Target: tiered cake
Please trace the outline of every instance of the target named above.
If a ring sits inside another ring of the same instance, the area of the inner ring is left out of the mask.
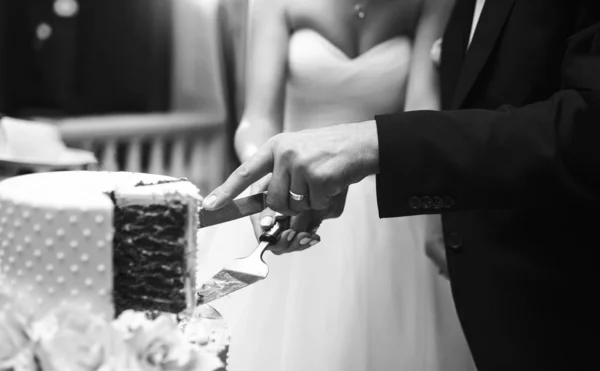
[[[201,200],[198,189],[188,181],[160,176],[133,173],[85,172],[56,172],[22,176],[8,179],[0,183],[0,285],[8,285],[18,300],[24,301],[32,316],[41,315],[50,308],[77,302],[108,319],[126,309],[149,310],[176,313],[183,312],[195,286],[194,259],[196,248],[197,211]]]

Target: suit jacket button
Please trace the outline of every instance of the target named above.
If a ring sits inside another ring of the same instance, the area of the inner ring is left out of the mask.
[[[410,209],[415,210],[417,210],[421,209],[422,205],[421,200],[417,197],[411,197],[408,201],[408,205]]]
[[[431,198],[431,197],[426,196],[421,198],[421,201],[423,209],[429,209],[433,208],[433,202]]]
[[[447,244],[453,249],[458,249],[463,246],[462,245],[463,241],[462,242],[462,237],[457,233],[452,233],[448,236],[447,240]]]
[[[439,210],[443,208],[443,200],[441,197],[437,197],[437,196],[432,198],[433,206],[433,207],[435,210]]]
[[[443,197],[443,204],[444,208],[451,208],[454,204],[454,200],[450,197],[447,196]]]

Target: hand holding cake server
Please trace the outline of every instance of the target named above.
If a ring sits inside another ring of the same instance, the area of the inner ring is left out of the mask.
[[[337,196],[342,196],[350,185],[378,172],[378,151],[377,129],[374,121],[336,125],[318,129],[305,130],[294,133],[282,133],[272,138],[250,159],[235,170],[225,183],[211,193],[204,201],[203,207],[209,210],[218,209],[227,204],[245,189],[268,174],[272,172],[268,187],[267,205],[273,210],[286,215],[295,215],[306,210],[319,210],[325,213],[332,209],[341,211],[344,198]]]
[[[205,199],[201,213],[201,226],[204,215],[206,220],[213,219],[208,225],[222,222],[261,210],[266,206],[275,211],[288,215],[298,215],[301,211],[317,210],[311,213],[303,213],[296,225],[304,223],[308,225],[325,219],[339,216],[343,209],[348,186],[361,180],[377,171],[377,131],[374,122],[330,126],[322,129],[300,131],[295,134],[280,134],[271,139],[247,162],[234,171],[226,182]],[[200,303],[205,304],[257,282],[267,276],[268,268],[261,257],[266,248],[277,254],[294,250],[277,244],[282,231],[289,228],[279,226],[277,221],[273,228],[264,232],[256,250],[246,258],[236,260],[206,282],[198,294]],[[251,196],[233,201],[235,197],[248,187],[261,179],[268,182],[265,206],[263,192]],[[254,203],[249,207],[241,207],[248,212],[239,212],[240,205]],[[274,227],[278,232],[272,233]],[[302,249],[309,248],[306,244]],[[272,172],[272,177],[266,176]],[[255,199],[259,201],[245,201]]]

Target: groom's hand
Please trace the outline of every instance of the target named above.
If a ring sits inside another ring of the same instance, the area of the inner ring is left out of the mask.
[[[377,129],[374,121],[360,123],[336,125],[293,133],[280,134],[272,138],[252,157],[232,173],[225,183],[212,192],[203,202],[203,206],[208,210],[218,209],[230,202],[245,189],[268,174],[273,173],[268,185],[267,203],[272,210],[288,215],[296,215],[305,210],[326,210],[335,204],[335,197],[343,192],[348,186],[361,180],[367,176],[378,172],[378,150]]]

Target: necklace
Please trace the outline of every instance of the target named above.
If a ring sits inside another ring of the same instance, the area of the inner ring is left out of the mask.
[[[362,20],[363,19],[366,17],[366,1],[364,2],[356,2],[354,6],[354,10],[355,16]]]

